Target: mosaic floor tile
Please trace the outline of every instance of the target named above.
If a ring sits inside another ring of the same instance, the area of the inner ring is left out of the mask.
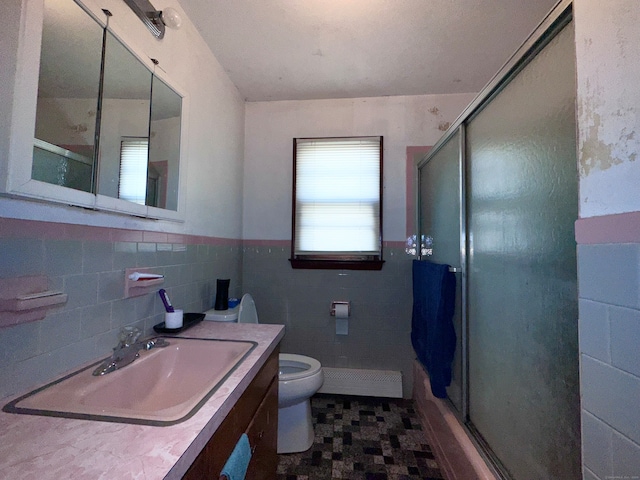
[[[354,397],[319,394],[311,398],[315,437],[312,447],[307,452],[279,455],[278,480],[330,480],[337,479],[360,480],[445,480],[443,474],[436,461],[422,429],[411,400],[364,397]]]

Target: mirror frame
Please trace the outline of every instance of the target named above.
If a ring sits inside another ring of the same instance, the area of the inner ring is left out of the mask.
[[[20,39],[17,46],[16,65],[13,88],[13,104],[10,112],[8,157],[6,170],[0,169],[0,193],[18,197],[80,207],[102,211],[161,220],[184,221],[185,217],[187,166],[187,141],[189,106],[189,99],[184,89],[171,80],[163,70],[155,67],[151,60],[129,35],[116,24],[110,24],[107,28],[135,57],[182,98],[178,200],[178,207],[176,211],[138,204],[124,200],[52,184],[32,179],[33,152],[40,55],[44,14],[44,1],[21,0]],[[91,0],[74,1],[102,27],[106,26],[102,9]]]

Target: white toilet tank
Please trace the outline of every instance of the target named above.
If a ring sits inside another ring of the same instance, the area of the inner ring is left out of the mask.
[[[205,316],[204,320],[210,321],[223,322],[236,322],[238,321],[240,305],[237,306],[226,310],[219,310],[211,309],[204,312]]]
[[[258,318],[254,300],[250,294],[244,294],[238,306],[225,310],[218,310],[212,309],[205,311],[205,320],[221,322],[228,322],[247,323],[258,324]]]

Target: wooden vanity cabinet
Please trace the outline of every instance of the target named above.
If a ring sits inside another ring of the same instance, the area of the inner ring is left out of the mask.
[[[259,372],[196,459],[183,478],[189,480],[218,479],[221,471],[242,433],[247,433],[252,453],[246,476],[246,480],[272,480],[276,478],[277,462],[278,368],[279,347],[276,347]]]

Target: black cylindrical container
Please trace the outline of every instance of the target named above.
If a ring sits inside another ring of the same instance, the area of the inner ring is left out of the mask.
[[[229,289],[230,279],[217,279],[216,284],[216,297],[214,307],[215,310],[227,310],[228,308]]]

